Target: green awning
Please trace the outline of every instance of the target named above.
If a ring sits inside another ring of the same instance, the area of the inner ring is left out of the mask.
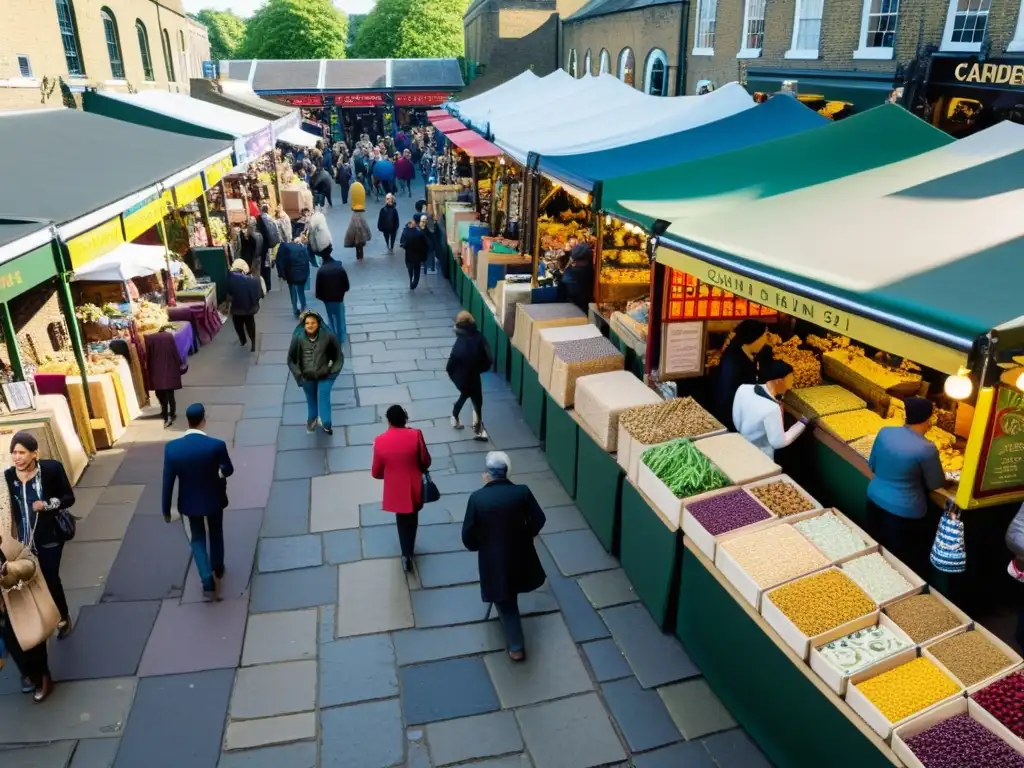
[[[893,90],[894,72],[804,71],[784,71],[752,68],[747,70],[746,86],[749,93],[762,92],[771,94],[780,91],[783,81],[797,81],[800,96],[820,95],[827,101],[841,101],[853,104],[858,113],[885,103]]]

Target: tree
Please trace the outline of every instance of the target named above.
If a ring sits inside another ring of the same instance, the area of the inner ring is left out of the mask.
[[[210,9],[205,9],[196,14],[196,19],[207,27],[208,31],[211,51],[211,60],[216,61],[229,60],[233,59],[244,38],[246,30],[246,21],[229,11],[221,11]]]
[[[347,17],[328,0],[268,0],[249,20],[246,30],[245,39],[238,53],[238,58],[269,59],[340,59],[345,57],[345,46],[347,38]]]
[[[359,29],[366,18],[367,14],[348,14],[348,31],[346,43],[346,55],[349,59],[355,57],[354,48]]]
[[[461,56],[464,51],[463,15],[467,7],[467,0],[378,0],[377,4],[360,26],[353,48],[356,55],[362,58],[444,58]]]

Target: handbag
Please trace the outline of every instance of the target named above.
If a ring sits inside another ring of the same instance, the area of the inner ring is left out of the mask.
[[[60,621],[60,615],[46,583],[37,559],[31,552],[32,538],[28,547],[9,537],[4,537],[0,542],[3,559],[10,562],[27,557],[32,559],[35,564],[34,574],[29,580],[22,580],[12,587],[2,589],[8,620],[21,648],[27,651],[45,642],[55,631]]]
[[[962,573],[966,570],[966,556],[964,530],[963,524],[958,512],[948,508],[941,517],[931,551],[930,558],[931,563],[938,571],[951,574]]]
[[[55,530],[57,536],[62,543],[67,543],[75,538],[77,526],[77,518],[66,509],[60,509],[54,514]]]
[[[429,471],[424,471],[422,475],[422,495],[424,504],[436,502],[442,497],[437,487],[431,478]]]

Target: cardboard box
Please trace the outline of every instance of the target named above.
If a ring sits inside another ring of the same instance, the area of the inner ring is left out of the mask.
[[[880,550],[880,545],[851,520],[836,508],[821,508],[781,519],[786,523],[793,525],[800,522],[829,513],[835,515],[839,520],[856,534],[865,544],[863,548],[849,555],[833,559],[833,563],[837,565]]]
[[[929,594],[944,606],[960,620],[960,624],[958,626],[929,639],[922,641],[918,645],[930,644],[950,636],[964,630],[973,623],[972,619],[958,607],[934,589],[929,586],[919,594]],[[882,608],[882,612],[888,617],[887,609],[900,601],[895,600],[889,602]]]
[[[735,485],[743,485],[781,474],[781,467],[769,458],[758,448],[737,433],[726,433],[703,439],[698,444],[698,449],[714,463],[729,479]]]
[[[306,187],[293,186],[281,189],[281,204],[284,208],[287,214],[293,219],[301,217],[301,212],[304,208],[313,209],[313,200],[311,191]]]
[[[933,640],[922,646],[922,654],[931,660],[957,682],[963,685],[965,684],[940,661],[931,653],[931,647],[958,634],[964,634],[968,632],[977,632],[984,636],[990,643],[1004,653],[1011,660],[1004,668],[976,683],[966,687],[967,694],[970,695],[997,680],[1020,669],[1024,661],[1021,656],[1008,645],[979,624],[975,624],[970,628],[965,628],[961,631],[949,633],[939,639]]]
[[[225,198],[225,210],[227,222],[229,226],[233,224],[243,224],[247,222],[248,218],[248,212],[245,204],[243,200],[235,198]]]
[[[900,561],[886,549],[880,547],[879,552],[885,561],[909,583],[910,587],[899,594],[887,599],[878,602],[879,606],[883,608],[891,604],[913,595],[922,593],[927,583],[908,567]],[[844,561],[844,567],[857,558],[851,558]]]
[[[893,730],[891,746],[893,752],[907,768],[926,768],[907,745],[906,740],[923,732],[943,721],[965,713],[992,733],[1008,744],[1020,754],[1024,756],[1024,743],[984,709],[971,699],[957,698],[944,704],[936,706],[913,718]]]
[[[885,615],[881,613],[876,620],[869,616],[856,620],[853,627],[844,632],[833,630],[820,636],[810,650],[809,663],[812,669],[826,685],[839,695],[845,695],[850,676],[832,664],[820,653],[819,649],[829,643],[857,631],[878,625],[887,627],[895,635],[907,643],[908,647],[882,659],[860,671],[867,671],[883,661],[904,654],[908,661],[917,656],[917,645]]]
[[[689,505],[720,494],[737,490],[736,486],[730,486],[725,488],[690,497],[679,502],[682,509],[681,519],[684,535],[691,539],[700,551],[713,561],[716,555],[717,538],[706,529],[688,510]],[[778,521],[769,511],[757,502],[769,516],[769,518],[728,532],[722,536],[742,532],[750,532],[759,528],[774,524]],[[642,461],[639,466],[643,470],[649,471]]]

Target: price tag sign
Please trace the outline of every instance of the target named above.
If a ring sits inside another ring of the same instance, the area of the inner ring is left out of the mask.
[[[704,348],[705,324],[701,322],[678,322],[665,324],[663,328],[661,356],[661,379],[681,378],[702,375],[704,368]]]

